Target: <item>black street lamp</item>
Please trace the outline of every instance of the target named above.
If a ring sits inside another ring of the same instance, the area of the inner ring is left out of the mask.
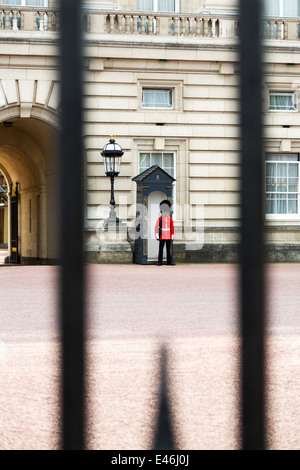
[[[120,145],[115,142],[115,136],[111,135],[109,142],[103,148],[101,154],[104,159],[105,171],[106,175],[110,177],[111,183],[111,189],[110,210],[108,222],[119,222],[115,210],[114,187],[114,178],[119,175],[121,163],[121,158],[124,153]]]

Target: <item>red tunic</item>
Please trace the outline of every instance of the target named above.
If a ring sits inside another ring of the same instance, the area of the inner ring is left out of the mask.
[[[171,217],[167,217],[161,216],[163,217],[159,217],[156,223],[155,230],[155,236],[157,239],[164,240],[173,240],[174,238],[174,229],[173,220]],[[161,227],[160,225],[161,222]]]

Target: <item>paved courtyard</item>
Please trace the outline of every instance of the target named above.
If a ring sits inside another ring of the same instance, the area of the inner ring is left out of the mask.
[[[188,265],[166,266],[112,265],[89,265],[87,269],[87,318],[88,448],[93,449],[149,449],[152,441],[157,399],[159,346],[162,340],[167,346],[170,356],[168,367],[174,425],[178,447],[182,449],[238,449],[239,351],[238,318],[238,267],[233,265]],[[0,449],[59,449],[59,340],[57,306],[58,267],[45,266],[1,266],[0,373]],[[300,328],[299,305],[300,265],[296,264],[267,266],[268,290],[268,422],[270,449],[300,449]]]

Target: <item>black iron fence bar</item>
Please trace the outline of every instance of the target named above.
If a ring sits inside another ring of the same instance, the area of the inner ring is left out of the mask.
[[[62,112],[60,146],[61,176],[60,193],[61,211],[60,230],[61,284],[62,378],[62,412],[63,428],[62,445],[64,449],[83,449],[85,445],[85,392],[84,379],[85,375],[84,352],[84,271],[83,248],[83,165],[81,103],[82,97],[81,56],[81,0],[60,0],[61,21],[63,25],[60,41],[61,105]],[[263,257],[263,193],[261,83],[262,70],[261,49],[261,5],[259,0],[240,0],[240,18],[241,32],[240,55],[241,77],[241,141],[242,163],[242,239],[241,250],[242,266],[241,270],[242,344],[242,432],[244,449],[261,449],[265,448],[264,397],[264,286]],[[173,447],[172,438],[169,443],[169,447]]]
[[[62,350],[62,446],[64,450],[82,450],[85,446],[85,405],[84,401],[85,391],[84,380],[85,374],[84,351],[84,283],[83,236],[83,156],[82,121],[81,117],[82,109],[82,82],[81,5],[81,0],[60,0],[60,7],[61,21],[64,26],[61,30],[60,43],[61,107],[60,159],[61,163],[60,190],[61,217],[60,222],[60,246],[61,276],[60,283]]]
[[[242,403],[242,428],[243,450],[263,450],[265,446],[265,411],[264,356],[264,275],[263,206],[263,142],[262,119],[262,56],[261,33],[261,0],[240,0],[240,62],[241,118],[242,190],[241,201],[242,205],[241,280],[241,299],[242,363],[242,389],[241,393]]]

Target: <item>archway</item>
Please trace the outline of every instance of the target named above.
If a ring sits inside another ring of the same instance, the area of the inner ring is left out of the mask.
[[[0,265],[4,262],[8,254],[8,197],[7,195],[9,186],[7,180],[0,167]]]
[[[8,218],[9,234],[8,246],[10,261],[12,260],[12,246],[11,242],[13,218],[12,203],[16,188],[18,192],[17,219],[18,231],[18,246],[19,262],[24,263],[39,263],[43,264],[57,262],[58,256],[56,238],[57,216],[58,212],[56,199],[57,191],[57,132],[53,126],[41,120],[34,118],[22,118],[18,117],[3,121],[0,125],[0,168],[8,183],[9,187]]]

